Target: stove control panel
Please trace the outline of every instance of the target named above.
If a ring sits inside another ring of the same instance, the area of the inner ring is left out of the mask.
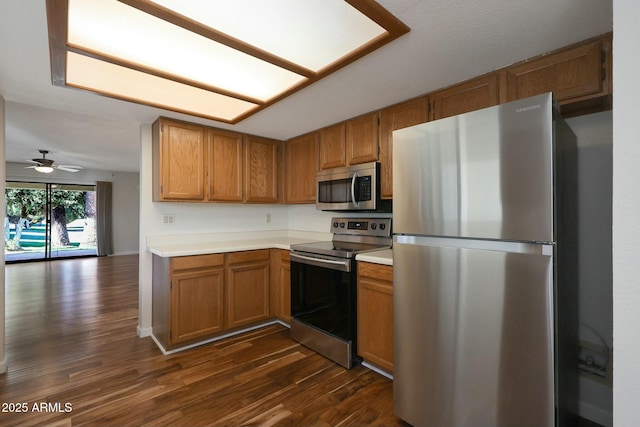
[[[366,236],[387,237],[391,236],[391,218],[344,218],[334,217],[331,221],[331,225],[330,232],[337,234],[344,234]]]

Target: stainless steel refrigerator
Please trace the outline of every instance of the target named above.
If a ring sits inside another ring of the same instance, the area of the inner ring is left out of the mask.
[[[577,363],[576,250],[575,225],[577,221],[575,136],[554,110],[551,94],[546,94],[395,131],[393,135],[394,257],[394,413],[415,427],[546,427],[570,425],[577,399]]]

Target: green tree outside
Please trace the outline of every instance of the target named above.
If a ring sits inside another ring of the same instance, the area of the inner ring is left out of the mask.
[[[26,220],[31,224],[39,223],[46,218],[46,190],[40,189],[7,188],[5,192],[6,204],[5,237],[5,247],[9,250],[20,250],[19,240],[23,225],[21,220]],[[70,245],[67,227],[67,223],[72,222],[76,219],[85,217],[85,209],[86,191],[60,190],[51,191],[52,246],[66,246]],[[9,239],[8,221],[17,222],[16,233],[13,239]]]

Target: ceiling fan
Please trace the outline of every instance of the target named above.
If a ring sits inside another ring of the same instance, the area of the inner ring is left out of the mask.
[[[46,156],[49,152],[48,150],[38,150],[42,154],[42,158],[34,158],[30,160],[35,164],[25,168],[32,168],[41,173],[47,174],[53,172],[54,169],[58,169],[70,172],[77,172],[83,168],[81,166],[73,165],[57,165],[53,159],[47,159]]]

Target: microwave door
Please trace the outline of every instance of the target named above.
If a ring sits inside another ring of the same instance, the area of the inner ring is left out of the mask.
[[[373,163],[320,171],[317,175],[317,185],[316,208],[320,210],[339,211],[374,211],[377,207],[377,193],[378,187],[377,176],[380,167]],[[390,211],[390,202],[387,211]]]

